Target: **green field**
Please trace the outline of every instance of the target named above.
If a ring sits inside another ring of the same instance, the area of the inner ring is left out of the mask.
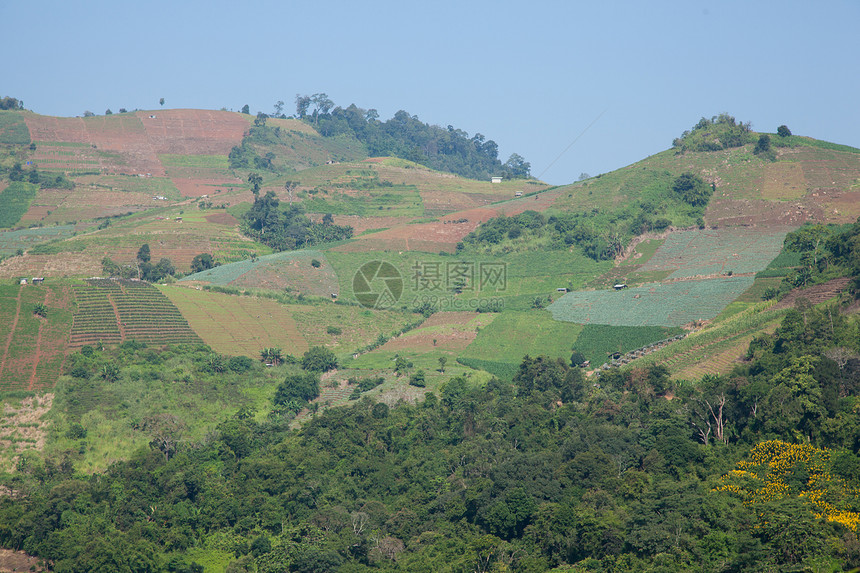
[[[13,231],[0,231],[0,257],[15,254],[18,249],[26,251],[38,244],[71,236],[75,229],[73,225],[62,225],[64,226],[44,227],[38,227]]]
[[[158,157],[164,167],[185,167],[215,169],[227,169],[229,166],[227,157],[219,155],[187,155],[165,154],[159,154]]]
[[[617,353],[623,354],[638,349],[681,333],[682,329],[654,326],[614,326],[590,324],[585,326],[573,345],[573,349],[583,354],[584,358],[590,362],[592,368],[610,361],[609,355]]]
[[[0,144],[26,145],[30,143],[30,134],[26,124],[19,112],[0,110]]]
[[[518,365],[526,355],[534,356],[543,355],[562,358],[569,360],[573,345],[582,330],[582,325],[556,321],[545,311],[539,310],[531,311],[507,311],[500,314],[488,325],[480,329],[476,338],[459,356],[464,360],[483,360]]]
[[[714,317],[753,284],[753,277],[734,277],[691,281],[681,281],[663,284],[653,283],[617,291],[611,290],[582,291],[569,293],[548,307],[555,319],[583,324],[602,324],[616,326],[679,326],[698,320],[706,320]]]
[[[14,227],[29,208],[31,202],[35,197],[39,186],[29,183],[17,181],[13,182],[0,193],[0,205],[2,205],[2,209],[0,209],[0,228],[7,228]]]
[[[518,253],[497,257],[466,252],[450,256],[409,252],[342,252],[330,250],[326,254],[338,277],[341,299],[354,300],[352,282],[357,271],[364,264],[371,261],[385,261],[391,263],[400,273],[403,283],[403,292],[398,305],[413,308],[427,301],[439,310],[474,310],[477,304],[492,305],[494,309],[525,310],[531,309],[536,296],[557,298],[559,288],[576,289],[613,267],[610,261],[596,262],[577,253],[566,251],[540,251],[528,253]],[[464,277],[465,287],[460,294],[453,293],[457,280]]]

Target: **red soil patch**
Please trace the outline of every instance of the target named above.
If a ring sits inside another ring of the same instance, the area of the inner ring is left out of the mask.
[[[157,111],[84,118],[63,118],[26,114],[24,118],[33,140],[40,141],[83,143],[90,148],[69,148],[74,154],[90,162],[75,167],[99,170],[106,173],[167,175],[165,170],[158,158],[157,154],[203,155],[227,155],[233,146],[240,144],[249,124],[246,117],[232,112],[199,110],[157,110]],[[36,153],[57,153],[49,145]],[[93,150],[108,152],[109,155],[99,154]],[[74,156],[68,160],[74,164]]]
[[[710,225],[717,226],[749,226],[753,225],[772,226],[799,226],[808,221],[822,221],[824,217],[824,211],[820,206],[805,198],[800,200],[787,202],[773,202],[744,199],[715,198],[708,204],[704,220]]]
[[[341,225],[347,225],[353,227],[354,236],[370,229],[391,228],[406,224],[412,217],[363,217],[355,215],[333,215],[334,224]],[[323,216],[321,215],[310,217],[315,221],[320,222]]]
[[[406,350],[428,352],[435,350],[456,351],[465,349],[477,336],[476,330],[465,326],[476,318],[477,314],[473,312],[441,312],[433,315],[417,329],[394,338],[381,347],[381,351],[393,351]],[[488,321],[492,320],[492,316],[488,315]]]
[[[212,196],[218,188],[218,186],[223,186],[228,187],[243,183],[239,179],[235,178],[229,179],[189,179],[175,178],[171,180],[183,197],[199,197],[205,195]]]
[[[238,224],[238,219],[228,213],[218,213],[205,216],[207,222],[215,224],[225,225],[232,226]]]
[[[57,205],[32,205],[22,217],[21,221],[36,221],[41,220],[48,216],[48,212],[56,210]]]
[[[355,252],[360,251],[383,250],[422,251],[426,252],[454,251],[457,243],[482,223],[497,215],[496,210],[488,208],[477,208],[451,214],[441,218],[439,222],[404,225],[362,237],[352,243],[335,248],[335,250]],[[456,223],[464,218],[464,222]]]
[[[178,109],[180,110],[159,110],[151,112],[137,112],[137,116],[141,119],[150,145],[157,154],[206,155],[227,155],[232,147],[240,144],[243,137],[249,126],[247,117],[237,113],[222,111]]]

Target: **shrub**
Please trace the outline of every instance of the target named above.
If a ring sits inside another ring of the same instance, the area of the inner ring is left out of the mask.
[[[320,261],[316,259],[312,259],[311,262],[311,266],[315,268],[319,268],[321,267],[321,263]]]
[[[697,207],[706,206],[713,190],[702,178],[687,171],[676,178],[672,186],[673,191],[686,203],[692,206]]]
[[[426,385],[425,374],[424,370],[418,370],[410,376],[409,380],[409,384],[413,386],[420,387],[425,387]]]
[[[301,365],[304,370],[318,372],[325,372],[337,368],[337,358],[331,350],[321,346],[314,346],[304,353],[301,360]]]
[[[340,335],[342,334],[342,330],[340,327],[332,326],[328,326],[327,329],[327,333],[331,335]]]
[[[789,128],[785,125],[780,125],[777,130],[777,134],[781,137],[787,137],[792,135],[792,134]]]
[[[234,356],[236,357],[231,357],[228,363],[228,368],[234,372],[239,373],[247,372],[251,367],[253,363],[252,359],[246,356]]]

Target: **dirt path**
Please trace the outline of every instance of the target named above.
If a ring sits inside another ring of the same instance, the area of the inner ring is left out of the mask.
[[[41,345],[43,329],[46,319],[39,317],[39,325],[37,337],[32,353],[33,361],[33,365],[31,374],[29,378],[28,390],[32,391],[36,381],[37,368],[41,360],[42,360]]]
[[[22,289],[19,285],[18,295],[16,299],[16,312],[13,320],[11,326],[5,346],[3,357],[0,363],[0,375],[1,377],[6,364],[11,344],[17,325],[21,308],[21,299]]]
[[[115,301],[113,298],[112,294],[108,293],[107,298],[113,310],[118,327],[120,335],[120,340],[125,342],[126,336],[125,325],[121,322],[119,311]]]

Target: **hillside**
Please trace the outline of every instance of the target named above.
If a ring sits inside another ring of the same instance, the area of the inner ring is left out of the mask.
[[[427,166],[484,173],[498,162],[492,141],[426,125],[411,116],[384,123],[353,107],[311,111],[301,120],[202,110],[156,110],[78,118],[52,118],[25,111],[0,111],[0,205],[0,320],[0,400],[4,408],[0,514],[0,544],[51,560],[56,571],[98,570],[199,571],[738,571],[831,570],[860,565],[856,536],[858,523],[857,391],[860,379],[856,294],[860,285],[860,150],[792,135],[758,134],[725,114],[699,123],[666,150],[627,167],[556,188],[533,179],[474,180]],[[424,146],[409,147],[408,127]],[[402,157],[370,157],[380,149]]]

